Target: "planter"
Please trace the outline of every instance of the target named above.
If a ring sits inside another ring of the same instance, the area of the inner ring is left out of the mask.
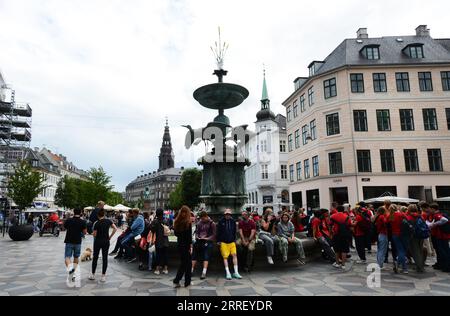
[[[9,234],[10,238],[14,241],[26,241],[30,239],[34,234],[33,226],[31,225],[22,225],[20,226],[13,226],[9,228]]]

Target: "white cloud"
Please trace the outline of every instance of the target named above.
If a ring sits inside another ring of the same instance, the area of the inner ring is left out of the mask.
[[[214,63],[209,47],[217,38],[217,26],[222,26],[224,38],[231,44],[225,66],[230,72],[226,81],[245,85],[252,95],[241,107],[227,111],[233,124],[252,124],[259,106],[262,81],[262,63],[267,64],[269,91],[274,112],[284,111],[280,104],[293,90],[293,79],[306,73],[306,67],[312,60],[325,58],[344,38],[353,37],[359,27],[368,27],[370,36],[413,34],[415,26],[428,23],[434,37],[448,37],[447,16],[450,6],[446,1],[379,1],[370,3],[352,0],[338,2],[321,0],[310,2],[301,1],[173,0],[46,0],[0,0],[0,66],[7,80],[16,88],[19,99],[30,102],[34,111],[33,146],[46,145],[66,155],[83,169],[102,164],[113,177],[114,182],[120,190],[142,170],[149,172],[156,168],[165,115],[169,116],[177,161],[184,165],[194,164],[202,151],[201,146],[192,152],[184,149],[184,129],[179,126],[187,123],[195,127],[203,126],[217,114],[202,108],[192,97],[193,91],[201,85],[213,82],[212,72]]]

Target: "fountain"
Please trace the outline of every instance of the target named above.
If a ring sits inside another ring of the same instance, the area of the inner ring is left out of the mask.
[[[206,155],[198,159],[198,164],[203,167],[203,175],[201,193],[201,198],[206,206],[206,210],[212,218],[216,219],[222,215],[225,209],[231,209],[235,215],[239,214],[247,200],[245,180],[245,167],[251,164],[241,151],[249,141],[251,136],[247,129],[247,125],[235,127],[231,127],[229,118],[225,114],[225,110],[239,106],[250,96],[247,89],[236,84],[224,83],[223,79],[228,73],[223,67],[224,56],[228,46],[222,43],[219,29],[219,42],[213,50],[217,61],[218,69],[214,71],[214,75],[218,77],[218,83],[210,84],[197,89],[194,93],[194,97],[203,107],[218,111],[218,116],[205,127],[195,130],[188,126],[183,126],[189,129],[186,139],[186,148],[189,149],[193,144],[198,145],[202,140],[206,144]],[[211,150],[207,149],[209,144],[213,144]]]

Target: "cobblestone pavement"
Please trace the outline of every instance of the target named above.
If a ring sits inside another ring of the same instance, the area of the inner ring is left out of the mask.
[[[319,261],[311,262],[305,266],[296,268],[271,267],[243,275],[243,280],[226,281],[221,273],[211,273],[206,281],[200,281],[197,274],[193,279],[194,286],[188,289],[183,288],[176,290],[172,288],[171,281],[174,277],[174,268],[168,276],[157,276],[150,272],[140,272],[136,265],[110,259],[107,284],[87,281],[91,263],[82,263],[75,287],[71,288],[66,283],[67,275],[63,260],[63,234],[60,238],[48,237],[39,238],[36,234],[29,242],[12,242],[8,237],[0,238],[0,296],[35,296],[39,295],[70,296],[219,296],[295,296],[303,295],[310,296],[320,295],[325,296],[396,295],[409,296],[413,295],[426,296],[450,296],[450,274],[434,271],[430,266],[425,274],[418,274],[413,271],[408,275],[395,275],[391,268],[381,272],[381,287],[368,288],[367,279],[371,272],[366,272],[367,265],[350,264],[348,271],[336,270],[326,263]],[[89,235],[84,242],[83,249],[93,244]],[[375,262],[374,255],[369,255],[368,263]]]

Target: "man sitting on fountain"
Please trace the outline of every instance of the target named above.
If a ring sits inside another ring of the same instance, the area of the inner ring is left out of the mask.
[[[236,242],[236,223],[231,216],[233,212],[229,209],[225,209],[225,217],[220,220],[217,226],[217,242],[220,247],[221,253],[224,260],[224,264],[226,272],[226,280],[233,280],[231,278],[242,279],[238,271],[238,264]],[[228,264],[228,259],[231,254],[233,261],[234,269],[234,273],[235,274],[231,275]]]
[[[242,219],[239,223],[239,238],[237,243],[242,249],[242,257],[241,257],[244,261],[243,265],[245,272],[250,272],[250,270],[253,265],[253,254],[255,249],[256,239],[256,225],[254,221],[249,218],[249,213],[245,210],[242,214]]]

